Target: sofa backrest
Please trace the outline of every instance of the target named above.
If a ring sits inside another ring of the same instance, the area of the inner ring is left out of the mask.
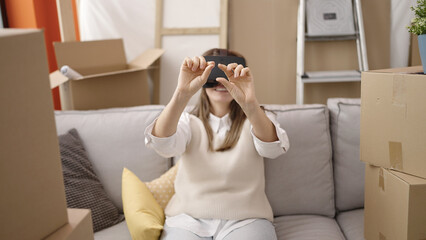
[[[299,214],[317,214],[330,217],[334,217],[335,212],[334,193],[334,186],[332,164],[332,153],[329,126],[329,114],[326,106],[314,104],[316,105],[265,105],[266,109],[274,111],[277,115],[277,119],[281,126],[288,134],[290,146],[289,151],[275,159],[265,159],[266,193],[273,210],[275,216]]]
[[[58,135],[66,133],[70,128],[76,128],[82,140],[95,172],[103,185],[107,193],[115,204],[122,212],[121,184],[123,167],[125,167],[132,171],[143,181],[149,181],[158,177],[169,169],[171,165],[171,159],[167,159],[160,156],[152,150],[145,147],[144,136],[144,130],[160,113],[165,106],[141,106],[137,107],[87,111],[56,111],[55,115]]]
[[[364,207],[364,186],[365,164],[360,159],[360,99],[349,99],[335,98],[333,99],[328,99],[327,105],[330,112],[331,128],[331,132],[333,147],[333,157],[336,203],[336,207],[338,211],[344,211]]]

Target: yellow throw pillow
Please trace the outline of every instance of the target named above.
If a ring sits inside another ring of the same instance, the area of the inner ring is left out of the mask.
[[[156,201],[146,185],[132,172],[124,167],[122,177],[122,195],[124,215],[125,215],[127,225],[133,240],[149,240],[153,239],[157,240],[160,236],[162,231],[165,219],[164,212],[160,205]]]
[[[171,199],[175,192],[174,187],[174,183],[176,176],[177,171],[179,162],[177,164],[171,168],[165,173],[158,178],[150,182],[147,182],[146,185],[153,195],[156,200],[163,209],[165,209],[170,199]]]

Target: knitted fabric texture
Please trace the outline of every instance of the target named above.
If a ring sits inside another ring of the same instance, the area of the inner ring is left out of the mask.
[[[212,152],[208,150],[208,138],[203,124],[200,119],[191,115],[190,123],[191,133],[191,140],[179,162],[180,163],[175,182],[175,194],[170,201],[165,210],[166,216],[175,216],[184,212],[194,218],[240,220],[250,218],[264,218],[273,221],[273,213],[265,192],[264,160],[256,151],[250,129],[250,124],[248,120],[245,121],[238,143],[232,149],[222,152]],[[213,144],[215,148],[221,144],[214,135]]]
[[[68,208],[82,208],[91,210],[93,226],[95,232],[114,225],[120,222],[124,219],[124,216],[119,214],[119,210],[108,197],[101,183],[95,173],[87,155],[78,133],[76,129],[71,129],[68,133],[59,136],[59,141],[63,172],[66,197]]]

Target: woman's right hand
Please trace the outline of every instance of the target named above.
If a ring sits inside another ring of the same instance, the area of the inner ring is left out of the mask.
[[[177,91],[180,94],[189,98],[193,96],[207,81],[208,77],[215,65],[214,61],[207,62],[203,56],[197,56],[191,59],[188,56],[182,63],[178,80]]]

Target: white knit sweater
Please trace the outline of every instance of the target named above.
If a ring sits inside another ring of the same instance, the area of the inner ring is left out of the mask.
[[[233,148],[224,152],[212,152],[208,150],[208,137],[203,124],[200,119],[191,115],[190,123],[192,138],[180,160],[180,165],[175,182],[175,194],[170,201],[165,211],[167,216],[174,216],[185,213],[195,218],[210,219],[221,219],[238,220],[250,218],[264,218],[273,221],[273,213],[265,193],[264,161],[255,149],[250,129],[250,124],[248,120],[245,121],[239,140]],[[218,142],[214,142],[213,147],[217,148]]]

